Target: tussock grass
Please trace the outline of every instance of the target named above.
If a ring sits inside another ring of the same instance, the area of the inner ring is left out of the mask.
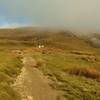
[[[43,59],[39,58],[40,59],[36,59],[36,64],[37,66],[41,66],[46,63],[45,62]]]
[[[95,68],[83,67],[71,67],[73,68],[69,68],[65,70],[66,73],[78,76],[83,76],[87,78],[98,79],[100,78],[100,71],[99,70]]]
[[[64,92],[63,96],[69,100],[99,100],[100,98],[100,85],[99,81],[100,75],[100,71],[99,69],[100,65],[99,65],[97,60],[94,61],[92,60],[85,60],[81,58],[92,56],[94,57],[94,55],[96,59],[98,59],[99,55],[92,53],[92,50],[89,54],[89,52],[84,50],[84,52],[83,50],[81,55],[81,53],[77,54],[76,53],[74,54],[70,52],[52,52],[49,54],[43,54],[35,52],[33,53],[33,57],[37,59],[39,58],[44,60],[45,62],[45,64],[40,64],[38,67],[39,69],[43,71],[43,73],[49,77],[52,81],[52,83],[50,83],[50,86],[54,87],[53,88]]]
[[[20,59],[17,58],[12,54],[6,51],[0,51],[0,100],[20,100],[20,97],[18,93],[12,89],[11,85],[14,81],[17,76],[20,72],[21,67],[21,63]]]

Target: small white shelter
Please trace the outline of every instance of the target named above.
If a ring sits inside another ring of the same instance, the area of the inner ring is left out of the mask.
[[[46,46],[42,45],[39,45],[38,48],[44,48]]]

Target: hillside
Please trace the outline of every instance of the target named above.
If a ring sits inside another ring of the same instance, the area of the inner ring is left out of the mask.
[[[100,48],[100,33],[89,33],[91,34],[81,35],[81,37],[90,43],[93,47]]]
[[[19,28],[15,29],[0,29],[0,42],[1,46],[3,44],[7,45],[5,44],[9,44],[14,45],[12,44],[21,45],[19,44],[29,45],[38,46],[40,44],[44,45],[48,47],[50,46],[51,47],[56,47],[66,49],[89,49],[93,48],[89,45],[88,41],[87,43],[84,39],[78,37],[72,33],[68,31],[62,31],[58,30],[56,31],[52,30],[54,31],[50,30],[44,30],[36,28]]]
[[[7,100],[9,94],[10,98],[12,98],[8,100],[21,100],[18,98],[19,94],[22,99],[27,99],[31,97],[32,98],[28,100],[40,100],[48,100],[54,100],[56,99],[51,99],[52,96],[58,100],[99,100],[100,98],[100,49],[93,46],[90,41],[91,38],[79,37],[73,34],[72,32],[59,30],[47,30],[35,28],[17,28],[15,29],[1,29],[0,32],[0,50],[1,52],[0,57],[1,55],[0,64],[0,69],[2,73],[7,74],[7,80],[2,79],[1,81],[4,82],[6,81],[7,87],[8,87],[14,91],[14,94],[8,92],[8,90],[4,89],[5,87],[1,89],[0,94],[0,100],[5,99],[3,100]],[[14,78],[14,81],[13,79],[9,85],[8,80],[10,74],[11,72],[11,74],[10,78],[14,77]],[[44,45],[44,47],[39,49],[39,45]],[[98,35],[94,36],[99,39]],[[16,91],[20,91],[18,95]],[[15,75],[19,77],[15,77],[14,76]],[[14,66],[16,67],[12,67],[12,65]],[[3,51],[3,56],[2,54]],[[6,60],[7,57],[7,62]],[[11,59],[10,61],[8,60]],[[18,73],[17,71],[18,68]],[[5,93],[7,94],[2,94]]]

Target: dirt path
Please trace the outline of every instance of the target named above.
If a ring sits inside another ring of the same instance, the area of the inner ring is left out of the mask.
[[[13,84],[14,89],[17,91],[19,91],[19,92],[22,96],[22,100],[60,100],[58,95],[57,91],[56,91],[50,87],[48,83],[48,79],[43,75],[41,71],[36,68],[34,68],[35,62],[35,60],[31,57],[25,57],[23,60],[24,68],[23,66],[21,74],[18,77],[15,83],[16,84]]]

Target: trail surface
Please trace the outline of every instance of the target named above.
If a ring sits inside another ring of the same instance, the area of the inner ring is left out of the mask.
[[[20,93],[22,97],[22,100],[60,100],[58,95],[57,90],[56,92],[53,88],[52,89],[48,83],[48,79],[45,77],[41,71],[34,67],[36,62],[32,57],[24,57],[22,61],[23,61],[24,67],[23,66],[22,71],[21,73],[16,80],[16,81],[13,85],[14,89]]]

